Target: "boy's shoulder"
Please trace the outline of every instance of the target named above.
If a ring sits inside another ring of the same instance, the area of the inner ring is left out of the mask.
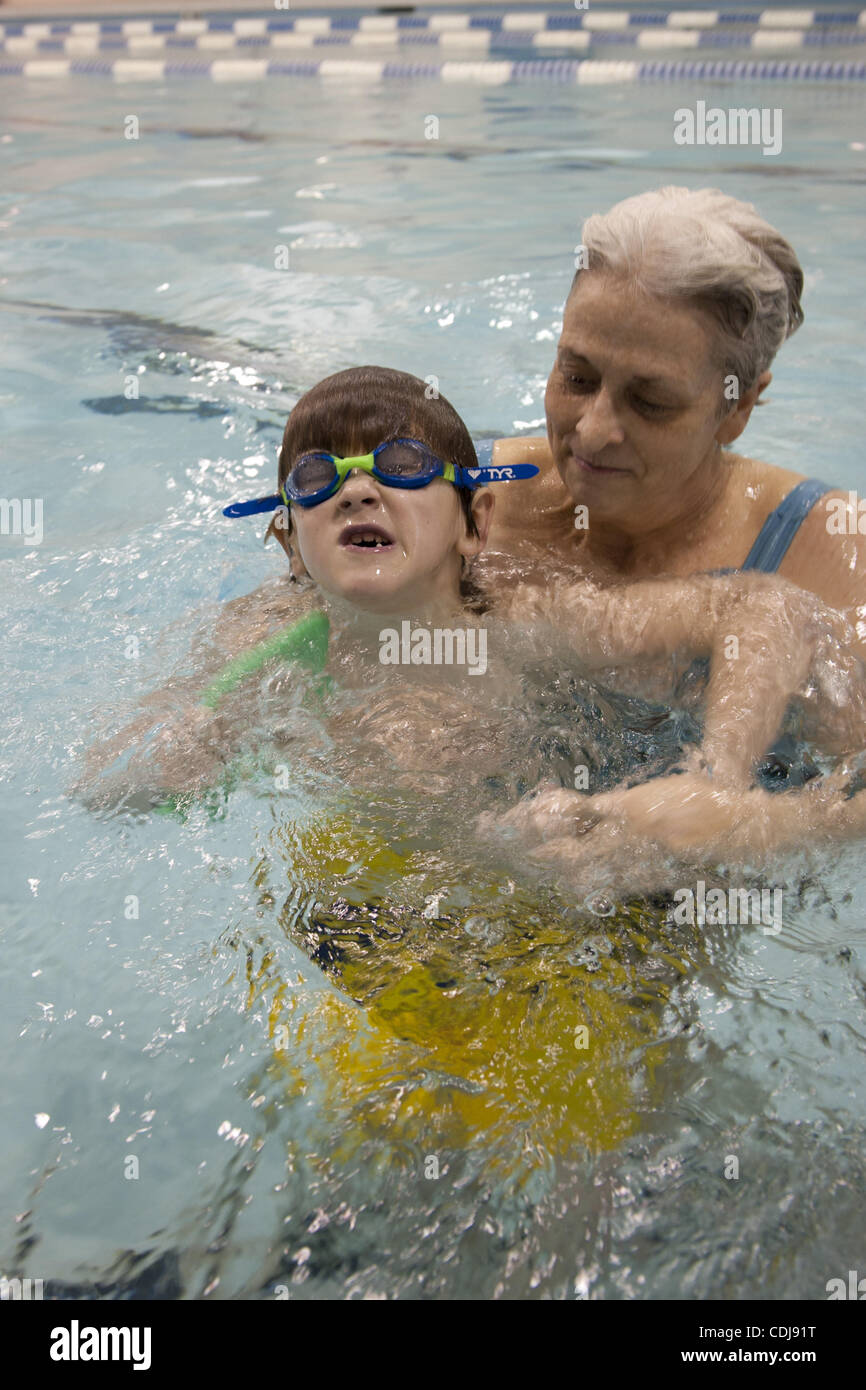
[[[266,582],[251,593],[230,601],[222,608],[213,633],[213,644],[229,659],[266,639],[282,628],[301,618],[316,606],[315,594],[299,588],[287,578],[280,577]]]

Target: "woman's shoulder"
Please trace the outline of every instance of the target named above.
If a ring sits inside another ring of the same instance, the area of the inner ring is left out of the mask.
[[[864,577],[866,573],[866,535],[859,533],[858,501],[845,491],[833,489],[819,498],[809,511],[796,533],[779,571],[782,576],[818,594],[827,604],[841,611],[862,631],[861,618],[866,600]]]
[[[864,577],[866,570],[866,517],[863,532],[859,532],[858,497],[843,489],[833,488],[829,484],[825,493],[804,497],[802,511],[792,510],[786,520],[792,531],[790,542],[776,572],[782,578],[817,595],[828,606],[842,612],[852,623],[857,624],[866,596]],[[748,460],[752,467],[763,524],[805,478],[804,474]]]
[[[768,516],[799,483],[806,479],[806,474],[743,455],[728,455],[746,499],[753,503],[756,511],[764,510]]]
[[[528,437],[503,437],[495,441],[491,461],[493,467],[505,467],[519,463],[534,463],[539,469],[537,476],[516,482],[505,481],[491,484],[496,500],[489,542],[490,549],[512,552],[527,543],[530,547],[547,546],[573,533],[573,502],[559,475],[546,437]]]

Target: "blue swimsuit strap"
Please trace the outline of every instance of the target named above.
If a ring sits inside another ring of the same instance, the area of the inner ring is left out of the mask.
[[[809,478],[797,484],[766,519],[741,569],[772,573],[776,572],[802,523],[820,497],[832,490],[831,486],[816,478]]]

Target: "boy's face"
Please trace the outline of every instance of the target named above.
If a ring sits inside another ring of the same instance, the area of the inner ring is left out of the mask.
[[[468,536],[464,511],[455,487],[439,477],[423,488],[407,489],[385,486],[371,475],[356,469],[333,496],[313,507],[292,506],[291,513],[295,546],[307,572],[323,591],[369,612],[386,614],[420,612],[441,608],[452,610],[460,604],[459,589],[462,560],[481,552],[487,538],[494,497],[486,489],[475,496],[473,506],[479,536]],[[287,549],[285,533],[277,533]]]

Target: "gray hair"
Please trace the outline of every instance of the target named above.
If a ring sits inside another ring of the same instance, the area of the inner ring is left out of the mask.
[[[716,324],[722,369],[736,376],[743,392],[749,389],[770,365],[783,342],[801,325],[804,316],[800,300],[805,278],[792,246],[748,204],[714,189],[693,190],[670,186],[622,200],[607,213],[591,215],[583,225],[582,242],[586,252],[583,272],[601,270],[626,277],[642,291],[663,298],[688,301],[708,312]],[[582,273],[579,269],[572,285],[572,293]]]

